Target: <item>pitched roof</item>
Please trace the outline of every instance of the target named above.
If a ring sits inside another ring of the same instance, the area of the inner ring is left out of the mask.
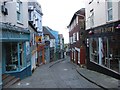
[[[50,39],[55,39],[55,38],[49,31],[47,27],[43,26],[43,34],[45,35],[49,35],[50,37]]]
[[[81,15],[82,19],[84,15],[85,17],[85,8],[83,8],[81,9],[74,13],[74,14],[71,20],[69,26],[68,24],[68,28],[72,23],[76,17],[77,15]]]

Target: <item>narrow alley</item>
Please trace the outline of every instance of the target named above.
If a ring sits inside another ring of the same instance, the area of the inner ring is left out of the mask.
[[[22,80],[9,88],[101,88],[96,85],[88,81],[82,77],[78,74],[75,68],[77,68],[68,60],[63,60],[58,63],[54,64],[51,63],[38,67],[32,75],[32,76],[29,77],[23,80]]]

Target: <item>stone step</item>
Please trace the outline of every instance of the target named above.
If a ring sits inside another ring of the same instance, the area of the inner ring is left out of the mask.
[[[3,74],[2,77],[2,81],[8,77],[10,76],[7,74]]]
[[[8,88],[12,85],[20,81],[20,78],[15,78],[12,80],[7,84],[2,87],[4,88]]]
[[[20,78],[16,78],[15,76],[7,75],[9,74],[4,74],[3,76],[2,74],[2,79],[3,85],[2,83],[3,88],[7,88],[19,81],[20,81]]]
[[[4,86],[16,77],[14,76],[10,76],[10,75],[5,79],[3,81],[3,86]]]

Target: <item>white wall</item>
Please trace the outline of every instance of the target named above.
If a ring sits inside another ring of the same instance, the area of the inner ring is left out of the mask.
[[[120,2],[119,0],[118,7],[118,17],[120,20]]]
[[[85,10],[86,14],[86,29],[87,29],[91,28],[90,23],[90,17],[89,19],[90,14],[90,10],[92,10],[93,8],[94,12],[94,26],[92,27],[96,27],[107,23],[108,22],[107,19],[107,6],[105,5],[107,5],[105,1],[107,0],[93,0],[93,1],[90,5],[89,2],[86,1],[86,12]],[[112,3],[113,7],[113,20],[111,21],[116,21],[120,19],[120,13],[119,15],[120,11],[120,4],[119,4],[119,8],[118,6],[118,2],[120,3],[120,2],[119,2],[120,0],[119,0],[113,1],[113,5]],[[99,3],[96,2],[99,1]]]
[[[28,26],[28,21],[27,23],[28,19],[28,8],[27,10],[28,7],[27,0],[25,1],[27,2],[22,2],[22,20],[21,24],[24,24],[22,25],[21,25],[17,23],[17,19],[16,6],[16,0],[8,2],[7,2],[5,6],[8,10],[8,15],[5,15],[1,14],[1,11],[0,13],[0,21],[5,22],[11,23],[17,26],[27,28]],[[3,2],[0,2],[0,10],[1,10],[1,6]]]
[[[35,61],[36,57],[36,53],[35,53],[31,56],[32,68],[31,67],[32,70],[36,68],[36,59]]]
[[[36,10],[35,13],[38,19],[37,26],[39,28],[36,30],[42,32],[42,17]]]
[[[50,47],[55,47],[55,39],[50,39]]]
[[[43,33],[41,32],[43,32],[42,25],[42,10],[40,4],[39,4],[36,2],[30,2],[29,0],[28,4],[28,8],[29,7],[33,6],[34,7],[32,13],[31,17],[33,20],[33,24],[35,24],[35,28],[37,28],[37,31],[41,33],[38,34],[43,37]],[[42,39],[43,39],[43,38],[42,37]]]

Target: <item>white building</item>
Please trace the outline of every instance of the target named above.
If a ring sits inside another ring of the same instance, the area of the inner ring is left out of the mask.
[[[89,43],[89,55],[90,61],[89,65],[90,67],[92,64],[93,67],[97,65],[98,67],[94,69],[99,70],[98,68],[101,68],[102,72],[106,74],[108,73],[105,72],[110,72],[109,75],[116,77],[116,78],[119,77],[117,73],[116,75],[114,72],[119,73],[120,71],[120,45],[119,41],[120,37],[119,38],[120,32],[120,0],[90,0],[86,1],[86,30],[88,35],[87,39]]]
[[[90,28],[99,26],[105,24],[109,23],[110,22],[118,21],[120,18],[120,0],[90,0],[86,1],[86,29],[90,29]],[[110,3],[107,2],[110,1]],[[109,3],[109,7],[108,5]]]
[[[31,55],[32,68],[30,69],[34,70],[36,67],[38,55],[37,51],[37,47],[36,36],[38,36],[42,37],[43,40],[43,36],[42,23],[42,17],[43,13],[42,12],[41,5],[37,2],[34,0],[29,2],[28,1],[28,6],[29,20],[29,25],[32,25],[33,28],[35,28],[30,30],[31,34],[31,43],[32,41],[31,46],[31,53],[32,57]]]
[[[27,0],[1,0],[0,3],[0,32],[2,32],[0,36],[0,43],[2,43],[2,51],[1,50],[0,52],[2,52],[2,56],[0,56],[2,58],[0,62],[1,66],[0,64],[0,86],[2,83],[1,76],[5,74],[7,74],[15,76],[22,79],[26,77],[31,75],[31,69],[30,52],[30,47],[29,43],[30,33],[28,29],[28,7]]]

